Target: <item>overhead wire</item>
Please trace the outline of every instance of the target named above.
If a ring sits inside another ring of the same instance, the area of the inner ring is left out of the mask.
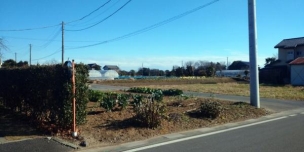
[[[12,32],[23,31],[38,30],[43,29],[50,28],[58,26],[61,26],[61,22],[60,24],[53,25],[40,27],[30,28],[19,29],[15,29],[1,30],[0,28],[0,31],[7,31]]]
[[[53,52],[53,53],[43,57],[35,59],[32,59],[32,61],[35,61],[47,58],[56,54],[62,51],[61,50],[60,48],[58,51]]]
[[[99,24],[105,21],[114,15],[121,10],[128,4],[133,0],[128,0],[128,1],[115,11],[100,21],[92,25],[85,28],[75,30],[71,30],[67,29],[64,31],[81,31],[86,30],[98,25]]]
[[[87,21],[83,23],[79,23],[72,25],[74,24],[70,24],[73,22],[69,22],[64,25],[68,26],[72,26],[73,27],[82,25],[85,26],[92,25],[92,23],[87,23],[89,22],[101,15],[108,11],[109,10],[120,2],[122,0],[117,0],[116,2],[106,9],[97,15],[93,17],[88,20],[85,20]],[[93,24],[95,24],[94,22]]]
[[[67,22],[66,24],[69,24],[75,22],[80,21],[86,18],[94,13],[106,5],[110,2],[112,1],[110,0],[109,0],[103,4],[96,9],[91,12],[88,14],[79,19],[72,21]]]
[[[0,29],[0,31],[13,32],[21,31],[25,31],[36,30],[49,28],[53,27],[60,26],[63,24],[61,23],[57,24],[48,26],[37,27],[31,28],[15,29]],[[111,1],[112,0],[109,0],[103,4],[96,9],[91,12],[88,14],[79,19],[72,21],[67,22],[67,24],[70,23],[76,22],[82,20],[86,18],[103,7]]]
[[[124,39],[140,34],[151,30],[169,23],[176,20],[193,13],[202,9],[215,3],[219,1],[220,0],[214,0],[210,2],[203,5],[201,5],[195,8],[180,14],[170,18],[157,23],[141,29],[124,35],[111,39],[107,40],[97,43],[89,45],[82,46],[76,47],[66,48],[69,49],[76,49],[90,47],[103,44],[112,42]]]

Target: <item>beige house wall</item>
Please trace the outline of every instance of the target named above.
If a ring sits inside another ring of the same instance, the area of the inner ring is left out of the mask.
[[[302,46],[298,47],[289,49],[279,48],[278,51],[278,59],[282,62],[275,64],[278,65],[285,65],[289,64],[285,62],[290,61],[290,59],[288,59],[288,52],[292,51],[293,53],[293,60],[299,57],[304,57],[304,46]]]

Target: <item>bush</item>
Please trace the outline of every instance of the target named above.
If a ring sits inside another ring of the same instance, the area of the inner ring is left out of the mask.
[[[135,117],[134,117],[136,121],[140,123],[141,126],[151,128],[155,128],[160,126],[161,125],[161,121],[164,117],[165,110],[166,108],[163,102],[157,102],[152,96],[151,98],[147,98],[147,100],[143,102],[142,103],[141,105],[135,108],[134,109],[135,113],[136,113]]]
[[[210,118],[214,119],[218,117],[222,111],[222,107],[220,103],[216,101],[205,101],[207,102],[203,102],[200,107],[200,113],[202,117]]]
[[[133,94],[133,100],[132,104],[134,109],[140,107],[142,104],[144,96],[142,95],[135,94],[134,96]]]
[[[128,99],[129,99],[131,95],[127,94],[118,94],[117,97],[118,102],[118,106],[122,108],[120,109],[125,109],[127,107],[128,103]]]
[[[166,96],[178,96],[183,94],[183,91],[178,89],[170,89],[166,90],[163,90],[163,94]]]
[[[104,108],[108,111],[112,111],[115,106],[116,106],[117,94],[115,93],[109,92],[111,93],[105,93],[105,94],[102,101],[101,100],[100,106]]]
[[[98,102],[102,101],[104,95],[105,94],[99,91],[89,89],[88,94],[89,101],[94,102]]]

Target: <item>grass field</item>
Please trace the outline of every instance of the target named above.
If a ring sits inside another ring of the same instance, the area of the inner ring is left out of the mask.
[[[228,78],[195,78],[193,79],[168,79],[150,80],[152,79],[146,80],[122,80],[108,81],[104,81],[98,82],[101,84],[122,86],[137,87],[135,86],[146,87],[165,89],[180,89],[184,91],[189,91],[210,93],[223,94],[245,96],[250,96],[250,86],[248,82],[238,81]],[[272,85],[260,84],[259,91],[260,89],[260,97],[267,98],[284,99],[289,100],[293,100],[304,101],[304,86],[278,85]]]

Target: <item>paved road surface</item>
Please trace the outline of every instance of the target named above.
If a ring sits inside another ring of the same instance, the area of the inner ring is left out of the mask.
[[[230,151],[237,152],[255,152],[259,151],[268,152],[299,152],[304,151],[304,112],[293,115],[285,117],[281,117],[277,120],[265,123],[250,126],[233,130],[228,130],[225,132],[215,133],[211,135],[193,139],[152,148],[148,149],[141,150],[139,151],[146,152],[166,152],[170,151],[179,152],[200,152],[204,151],[209,152],[226,152]],[[130,151],[137,151],[134,149]]]
[[[0,144],[0,152],[68,152],[73,150],[75,150],[71,148],[63,145],[57,142],[52,140],[48,140],[47,138],[39,138],[35,139],[27,140],[17,142],[13,142],[2,144]]]

